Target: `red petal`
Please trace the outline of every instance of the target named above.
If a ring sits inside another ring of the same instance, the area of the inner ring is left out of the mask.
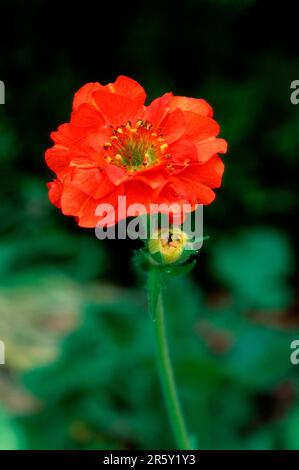
[[[83,168],[85,169],[77,168],[73,168],[71,179],[71,185],[90,196],[96,199],[102,198],[111,192],[115,187],[107,177],[105,173],[98,168]]]
[[[75,93],[73,103],[73,110],[77,110],[80,105],[84,103],[90,103],[93,101],[92,94],[94,91],[99,90],[103,88],[99,83],[95,82],[96,83],[88,83],[83,86]]]
[[[85,148],[88,153],[92,152],[92,156],[96,162],[100,160],[97,157],[105,153],[104,145],[109,139],[111,135],[111,131],[107,129],[107,130],[100,129],[97,133],[95,129],[93,131],[89,133],[84,142],[82,142],[83,146],[87,146]],[[95,153],[91,151],[94,149]]]
[[[96,91],[93,95],[96,102],[98,108],[106,120],[106,122],[114,127],[120,126],[130,120],[133,121],[135,120],[138,113],[141,114],[143,110],[138,102],[124,96],[119,95],[103,90],[99,91]]]
[[[56,145],[51,148],[46,150],[45,157],[46,162],[50,169],[55,172],[60,179],[64,179],[67,175],[69,171],[70,155],[69,149]]]
[[[84,205],[90,197],[82,191],[70,185],[64,185],[62,194],[61,199],[61,209],[63,214],[66,215],[78,216]]]
[[[173,182],[169,184],[171,184],[173,188],[181,199],[191,200],[189,201],[194,202],[200,204],[210,204],[215,198],[215,194],[212,189],[205,185],[200,183],[194,179],[188,178],[183,178],[180,174],[180,178],[173,178]]]
[[[171,93],[165,93],[164,95],[152,101],[151,103],[146,109],[144,113],[144,119],[149,121],[153,126],[154,128],[159,126],[161,122],[164,118],[166,115],[168,111],[168,106],[167,106],[170,99],[172,98],[173,94]]]
[[[119,95],[127,97],[134,101],[141,106],[144,104],[146,98],[146,94],[143,88],[139,83],[132,79],[128,77],[124,76],[119,76],[114,83],[110,84],[105,87],[110,91]]]
[[[205,141],[196,144],[196,145],[198,152],[198,161],[202,163],[206,162],[206,161],[214,155],[218,153],[226,153],[227,149],[227,143],[224,139],[216,138],[212,138]]]
[[[89,198],[85,203],[79,214],[78,219],[78,225],[81,227],[88,228],[92,228],[96,227],[97,223],[98,223],[99,217],[95,215],[96,209],[99,203],[100,202],[92,198]]]
[[[135,181],[141,181],[151,188],[155,189],[159,187],[164,183],[165,177],[167,177],[167,173],[165,171],[165,164],[161,164],[154,167],[142,170],[131,178]]]
[[[196,146],[192,141],[186,140],[178,140],[180,141],[176,142],[170,146],[169,146],[168,150],[171,157],[171,161],[175,163],[184,164],[189,162],[192,161],[196,162],[197,160],[197,150]]]
[[[58,180],[54,180],[51,182],[47,183],[47,187],[49,188],[48,196],[51,203],[58,208],[60,208],[61,205],[60,202],[62,190],[62,183]]]
[[[103,117],[99,111],[94,107],[89,104],[85,103],[79,106],[76,110],[72,112],[71,117],[71,123],[75,126],[84,127],[103,126],[105,125],[105,121]]]
[[[124,191],[126,198],[126,204],[127,208],[133,204],[141,204],[145,206],[147,210],[148,210],[151,199],[150,196],[152,192],[150,188],[144,182],[132,180],[125,183],[124,187]]]
[[[201,141],[208,138],[217,136],[220,131],[220,127],[216,121],[208,117],[200,116],[193,112],[184,112],[186,123],[186,129],[184,137],[189,138],[197,142]]]
[[[218,156],[214,156],[204,164],[193,164],[188,167],[180,173],[180,177],[185,178],[189,180],[195,180],[199,182],[212,188],[216,188],[220,187],[224,170],[224,165],[222,161]]]
[[[57,131],[50,134],[51,139],[57,144],[64,145],[65,147],[69,147],[74,144],[78,142],[87,135],[87,131],[83,128],[75,127],[70,123],[66,123],[59,126]]]
[[[110,181],[115,185],[119,185],[123,182],[129,177],[124,169],[112,164],[107,164],[105,167],[105,171]]]
[[[175,141],[179,139],[183,134],[185,130],[185,122],[184,113],[178,109],[174,111],[166,115],[166,116],[163,120],[160,125],[163,136],[168,144],[170,144]]]
[[[213,109],[205,100],[201,99],[192,98],[179,96],[174,96],[170,102],[169,101],[169,106],[171,110],[178,108],[184,111],[191,111],[198,114],[202,116],[206,116],[211,117],[213,116]]]
[[[171,214],[176,217],[175,214],[181,215],[183,208],[183,204],[187,204],[191,206],[190,210],[194,210],[194,207],[196,204],[195,198],[186,197],[186,196],[178,194],[178,193],[174,187],[173,183],[169,182],[168,184],[164,186],[162,190],[156,195],[156,200],[159,205],[162,204],[167,206],[162,212],[166,213]],[[179,210],[177,209],[178,205],[180,208]]]

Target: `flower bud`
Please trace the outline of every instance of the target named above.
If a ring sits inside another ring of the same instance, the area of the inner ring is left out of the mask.
[[[173,227],[168,229],[161,229],[154,233],[153,238],[149,240],[148,245],[149,252],[153,255],[159,253],[162,259],[165,264],[171,264],[175,263],[180,260],[183,254],[185,246],[188,241],[188,237],[187,234],[177,227]]]

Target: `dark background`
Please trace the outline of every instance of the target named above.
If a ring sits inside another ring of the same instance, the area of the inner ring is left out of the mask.
[[[224,180],[215,202],[204,210],[205,234],[210,237],[199,254],[197,266],[190,279],[174,280],[169,287],[168,318],[175,368],[188,425],[196,436],[199,448],[245,448],[254,449],[299,448],[298,368],[290,363],[290,341],[299,338],[297,248],[298,244],[297,191],[299,140],[299,107],[290,103],[290,83],[299,78],[298,47],[298,18],[292,2],[280,4],[251,0],[166,1],[110,3],[1,0],[0,77],[6,85],[6,104],[0,106],[1,205],[0,210],[0,337],[6,344],[6,365],[0,367],[0,448],[173,448],[155,372],[150,320],[147,316],[143,283],[131,264],[132,251],[140,244],[127,241],[98,241],[92,230],[81,229],[49,204],[45,185],[53,176],[44,164],[44,150],[51,145],[49,132],[68,120],[74,92],[86,82],[97,81],[104,84],[123,74],[138,80],[148,92],[148,101],[170,90],[177,94],[204,98],[213,106],[216,120],[221,124],[221,134],[229,143]]]

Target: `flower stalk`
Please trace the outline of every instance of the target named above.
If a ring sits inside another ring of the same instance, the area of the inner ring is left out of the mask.
[[[151,282],[149,282],[149,289],[156,289],[156,292],[150,291],[149,295],[152,299],[156,298],[156,302],[150,302],[151,308],[155,310],[151,312],[153,320],[156,343],[157,355],[157,362],[161,384],[164,396],[166,406],[173,431],[179,450],[190,450],[191,447],[178,395],[169,352],[165,326],[163,302],[161,284],[161,277],[158,268],[152,268],[149,274],[151,278]]]

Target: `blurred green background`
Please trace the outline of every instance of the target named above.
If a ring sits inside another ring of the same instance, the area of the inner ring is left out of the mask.
[[[157,379],[151,323],[147,314],[144,280],[139,279],[131,264],[132,251],[141,245],[131,241],[98,241],[92,230],[81,229],[49,204],[45,185],[52,177],[44,162],[44,150],[50,146],[49,132],[68,120],[73,93],[88,81],[110,82],[123,73],[143,83],[150,100],[169,90],[182,95],[204,97],[212,104],[224,138],[229,142],[224,181],[214,204],[204,210],[205,235],[210,237],[199,254],[197,267],[189,278],[170,281],[167,314],[171,348],[179,390],[188,425],[202,449],[299,449],[299,367],[290,364],[290,341],[299,338],[299,317],[297,251],[298,243],[297,202],[299,159],[299,106],[290,104],[290,83],[299,77],[297,26],[292,2],[285,1],[283,5],[251,0],[166,1],[76,4],[72,2],[1,0],[0,77],[6,84],[6,104],[0,106],[1,205],[0,210],[0,338],[6,344],[6,364],[0,366],[0,449],[154,449],[174,447]]]

